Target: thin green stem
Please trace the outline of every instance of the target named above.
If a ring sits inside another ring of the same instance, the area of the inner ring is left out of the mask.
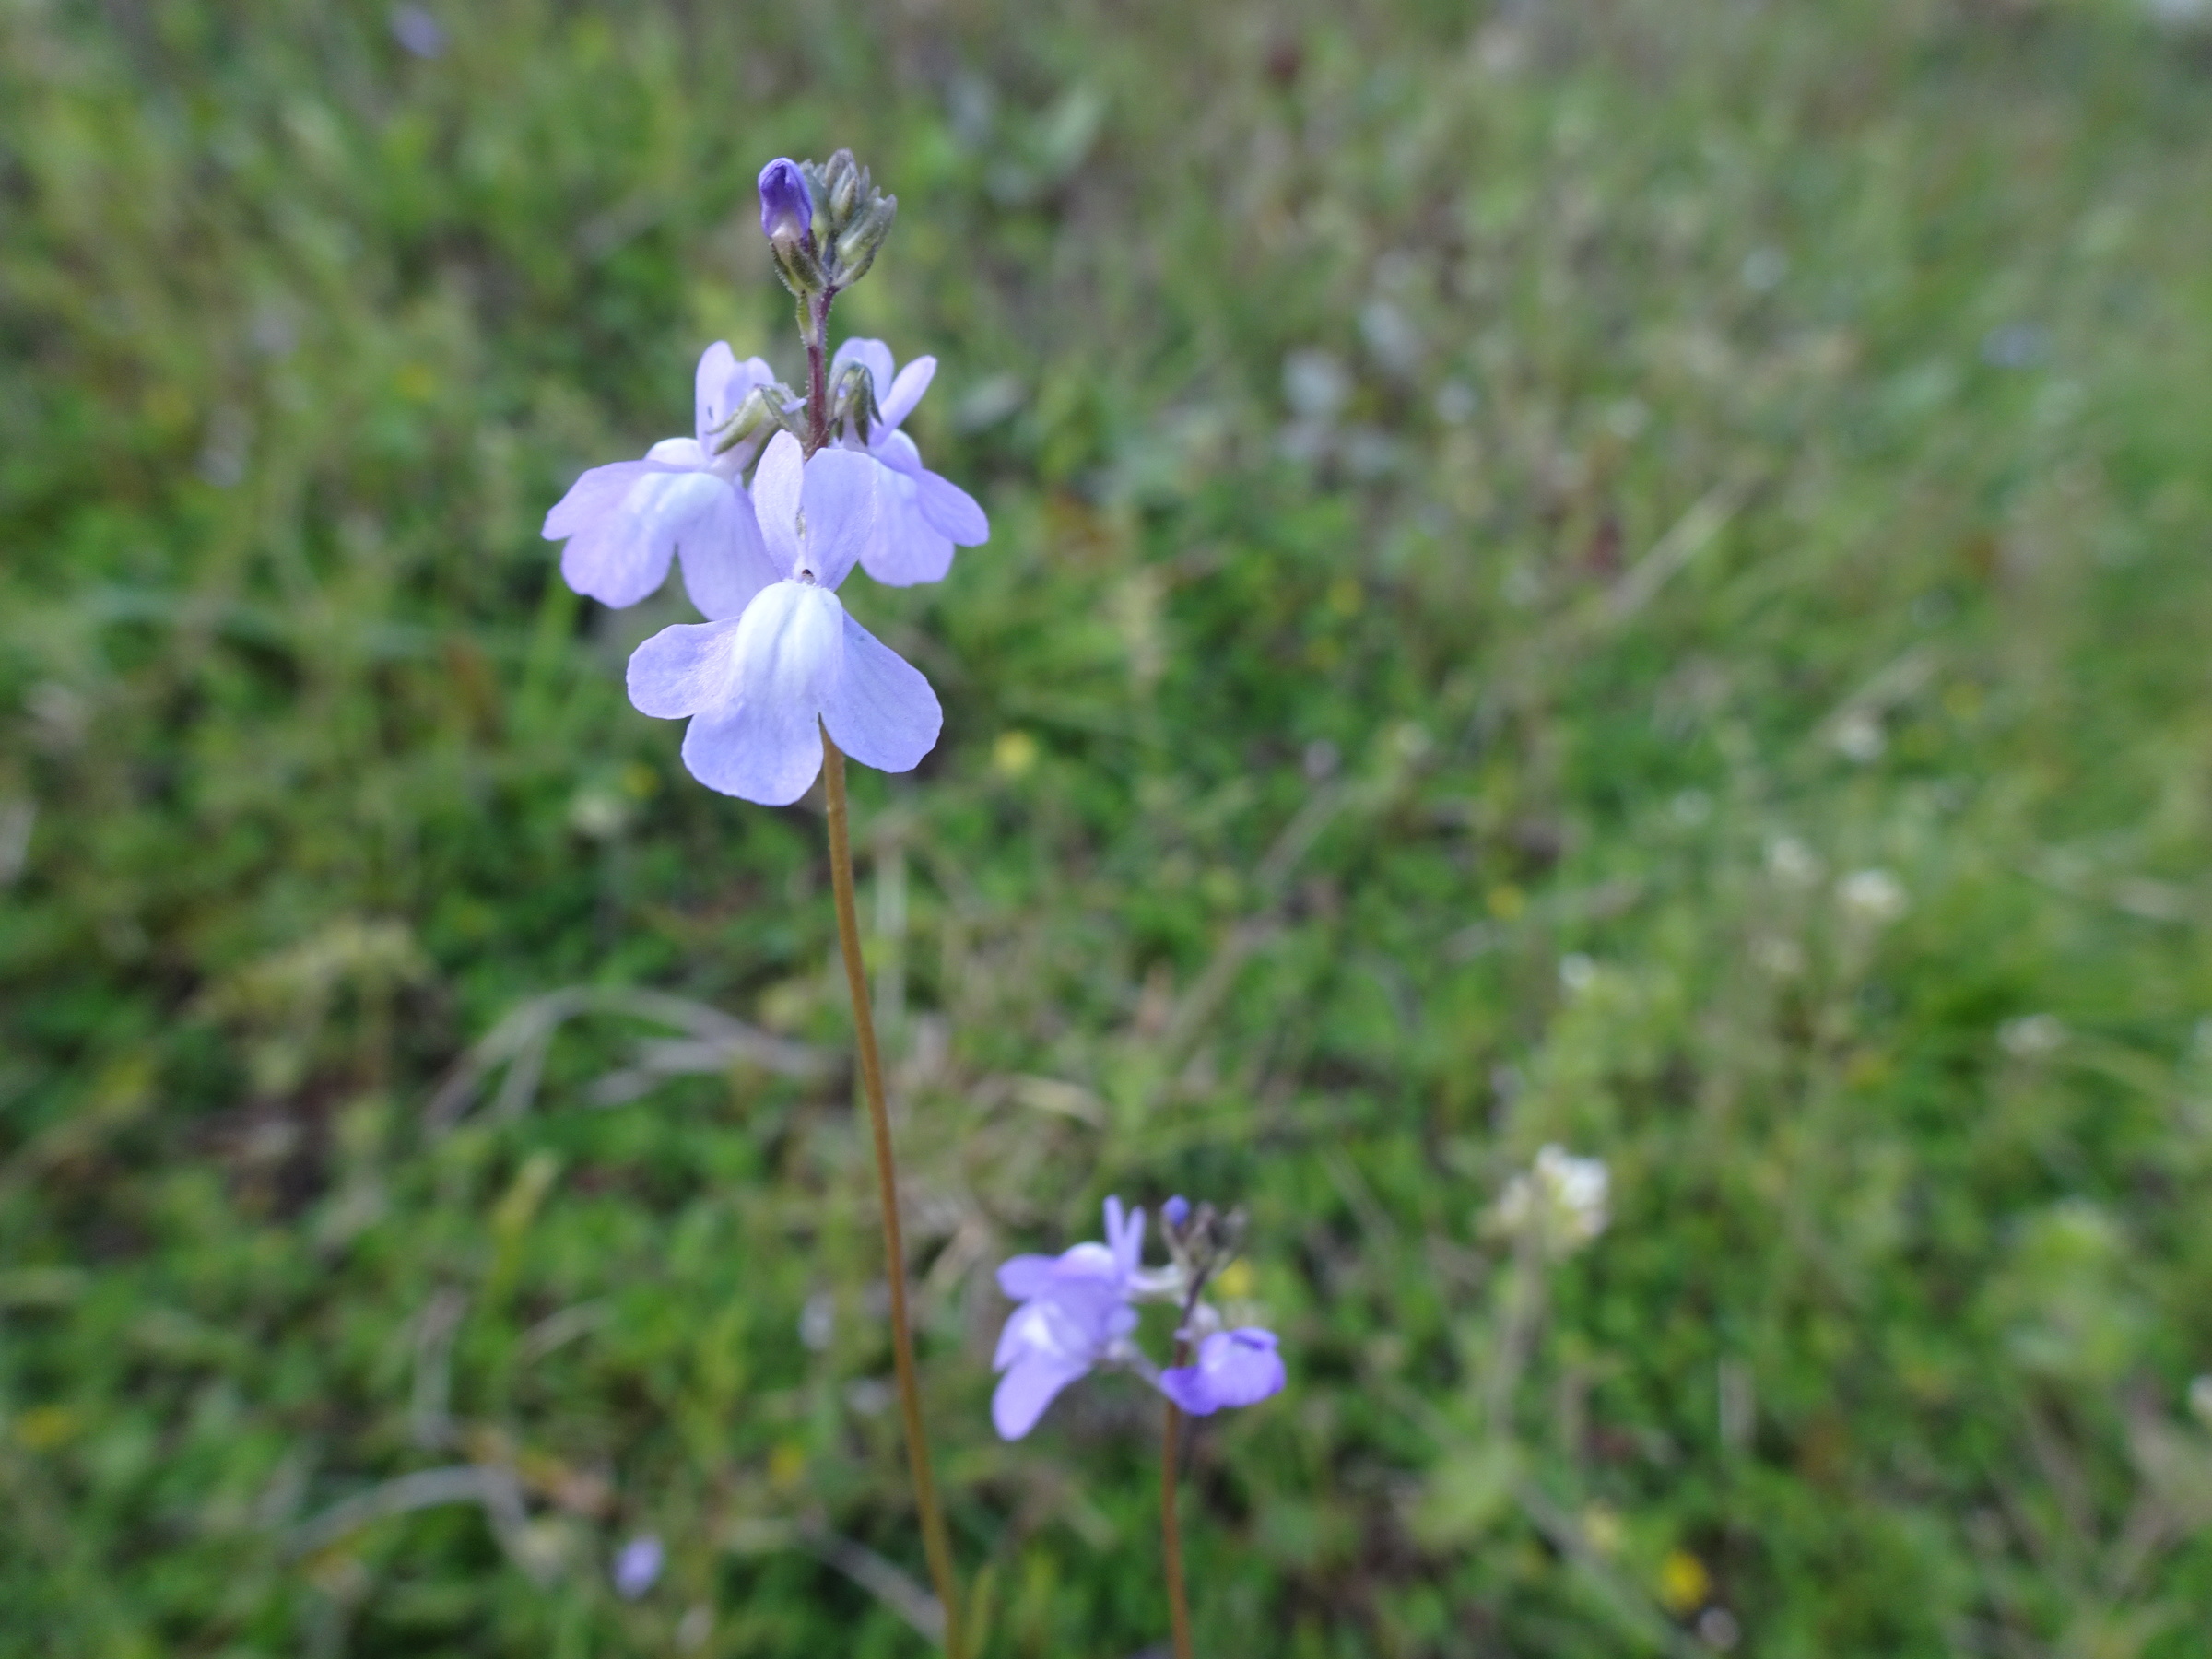
[[[858,927],[842,753],[825,729],[822,734],[832,882],[841,954],[850,990],[864,1088],[871,1123],[886,1246],[895,1367],[907,1450],[930,1576],[945,1617],[945,1650],[949,1659],[964,1659],[961,1608],[947,1531],[937,1494],[924,1428],[906,1294],[906,1258],[899,1213],[894,1156],[884,1080]]]

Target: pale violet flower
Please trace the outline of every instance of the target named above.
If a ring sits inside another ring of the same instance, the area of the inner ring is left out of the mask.
[[[1158,1380],[1160,1390],[1184,1412],[1196,1416],[1209,1415],[1218,1409],[1253,1405],[1283,1390],[1287,1379],[1275,1334],[1256,1326],[1213,1332],[1200,1340],[1194,1364],[1165,1370]]]
[[[934,747],[941,727],[941,706],[924,677],[848,615],[833,592],[877,533],[881,509],[880,468],[852,452],[828,448],[803,461],[798,441],[781,431],[768,443],[752,485],[771,580],[739,609],[709,610],[709,623],[668,627],[640,646],[629,664],[628,684],[634,706],[655,718],[690,718],[681,751],[688,770],[709,788],[763,805],[789,805],[805,794],[819,771],[823,755],[818,722],[853,759],[888,772],[909,771]]]
[[[630,1539],[617,1555],[611,1574],[617,1593],[626,1600],[636,1600],[644,1595],[659,1579],[665,1564],[665,1549],[658,1536],[648,1534]]]
[[[955,545],[971,547],[987,542],[990,527],[982,508],[963,489],[924,467],[918,449],[899,428],[927,390],[936,368],[935,357],[918,357],[895,374],[889,347],[879,340],[853,338],[841,345],[831,366],[832,384],[852,363],[865,369],[878,412],[865,443],[850,422],[841,442],[872,455],[884,470],[888,508],[877,541],[861,556],[861,564],[872,578],[888,585],[905,586],[942,580],[949,569]]]
[[[562,577],[579,593],[618,608],[636,604],[657,591],[679,552],[686,590],[700,611],[712,618],[735,618],[756,594],[776,579],[753,506],[736,477],[758,449],[757,438],[716,453],[717,437],[754,389],[773,385],[773,372],[759,357],[740,363],[726,342],[717,342],[701,356],[696,374],[695,437],[662,440],[641,459],[595,467],[582,474],[546,517],[543,535],[565,543],[561,559]]]
[[[1284,1387],[1284,1369],[1273,1333],[1253,1326],[1222,1331],[1217,1312],[1195,1298],[1215,1259],[1211,1220],[1198,1230],[1206,1239],[1185,1233],[1193,1206],[1177,1197],[1162,1207],[1174,1265],[1149,1270],[1141,1265],[1146,1214],[1110,1196],[1103,1205],[1107,1242],[1081,1242],[1057,1256],[1026,1255],[1008,1260],[997,1273],[1001,1288],[1018,1304],[1006,1324],[993,1364],[1003,1374],[993,1399],[993,1421],[1004,1440],[1025,1437],[1061,1390],[1096,1368],[1113,1365],[1135,1371],[1193,1416],[1258,1402]],[[1133,1303],[1142,1300],[1182,1301],[1187,1324],[1182,1336],[1197,1344],[1194,1363],[1158,1372],[1132,1338],[1138,1317]]]
[[[1095,1367],[1118,1357],[1138,1320],[1129,1300],[1138,1288],[1145,1215],[1141,1208],[1125,1213],[1119,1198],[1108,1197],[1103,1207],[1108,1243],[1082,1242],[1054,1257],[1032,1254],[1015,1257],[999,1267],[1000,1288],[1018,1304],[1005,1324],[994,1360],[994,1370],[1003,1373],[993,1398],[993,1422],[1003,1439],[1017,1440],[1027,1434],[1060,1391]]]
[[[1597,1237],[1608,1224],[1609,1173],[1602,1159],[1572,1157],[1555,1144],[1540,1148],[1532,1171],[1515,1175],[1502,1193],[1495,1212],[1500,1224],[1512,1231],[1534,1225],[1555,1249],[1571,1250]]]

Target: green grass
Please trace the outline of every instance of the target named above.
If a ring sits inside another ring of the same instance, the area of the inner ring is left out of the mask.
[[[943,359],[917,436],[994,520],[940,588],[846,593],[943,694],[946,738],[912,779],[857,778],[864,895],[896,1066],[937,1448],[990,1654],[1123,1658],[1162,1639],[1149,1405],[1126,1379],[1087,1383],[1013,1449],[987,1428],[996,1260],[1095,1232],[1100,1197],[1189,1192],[1248,1206],[1253,1292],[1285,1337],[1290,1391],[1198,1433],[1188,1524],[1202,1650],[1225,1656],[1686,1653],[1733,1618],[1743,1654],[2193,1659],[2212,1622],[2212,1430],[2185,1403],[2212,1353],[2212,894],[2202,853],[2212,810],[2212,42],[2116,3],[1571,0],[1476,15],[1444,5],[451,6],[443,57],[407,58],[377,5],[6,2],[0,57],[0,1654],[916,1654],[921,1638],[808,1540],[834,1536],[921,1571],[893,1422],[869,1168],[853,1102],[818,811],[753,809],[701,792],[620,689],[624,651],[681,604],[609,617],[567,594],[535,528],[573,472],[685,428],[695,354],[716,337],[797,367],[749,194],[762,160],[851,144],[902,204],[898,232],[837,324]],[[662,1028],[587,1011],[551,1039],[540,1086],[434,1133],[429,1102],[463,1055],[528,999],[574,986],[669,991],[781,1033],[830,1067],[673,1077],[611,1109],[594,1091]],[[1551,1274],[1518,1386],[1498,1382],[1511,1262],[1484,1213],[1545,1141],[1609,1161],[1614,1225]],[[330,1507],[410,1472],[473,1463],[519,1483],[520,1529],[464,1502],[316,1533]],[[610,1551],[643,1529],[668,1540],[664,1583],[634,1606],[607,1588]],[[1876,869],[1903,896],[1887,917],[1839,895]]]

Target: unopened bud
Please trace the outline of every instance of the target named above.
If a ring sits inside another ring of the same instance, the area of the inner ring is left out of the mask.
[[[843,281],[856,281],[871,265],[896,218],[897,202],[896,196],[877,196],[864,208],[855,222],[840,237],[835,250]]]
[[[866,182],[865,171],[859,169],[851,151],[841,148],[830,159],[824,171],[829,213],[833,227],[841,228],[850,218],[865,194]]]
[[[830,418],[833,425],[850,421],[864,442],[867,441],[871,428],[879,418],[871,372],[863,363],[850,361],[839,376],[832,390]]]
[[[802,169],[789,159],[781,158],[769,163],[759,175],[762,230],[771,242],[778,244],[804,242],[810,238],[814,210],[813,198]]]
[[[748,460],[753,447],[778,429],[788,429],[787,412],[799,404],[795,396],[781,385],[754,387],[725,422],[712,432],[712,453],[719,456],[740,449]]]

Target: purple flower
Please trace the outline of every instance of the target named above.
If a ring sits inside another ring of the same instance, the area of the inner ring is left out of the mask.
[[[1159,1376],[1159,1388],[1184,1412],[1196,1416],[1209,1415],[1218,1408],[1252,1405],[1278,1392],[1285,1386],[1286,1375],[1274,1334],[1255,1326],[1212,1333],[1200,1342],[1196,1364],[1165,1370]]]
[[[708,617],[735,617],[759,590],[775,580],[752,504],[735,479],[756,447],[751,441],[715,454],[712,434],[729,420],[753,388],[772,384],[773,373],[760,358],[740,363],[727,344],[719,341],[701,356],[696,377],[696,437],[668,439],[653,445],[644,459],[595,467],[582,475],[547,516],[542,535],[548,540],[567,540],[560,563],[563,577],[574,590],[616,608],[636,604],[661,587],[674,556],[682,553],[684,584],[694,604]]]
[[[446,44],[445,31],[432,14],[420,5],[403,5],[393,8],[389,19],[392,33],[403,49],[418,58],[434,59],[442,54]]]
[[[1024,1254],[1008,1261],[997,1272],[1001,1288],[1019,1304],[1008,1318],[994,1356],[994,1369],[1004,1373],[993,1397],[993,1422],[1004,1440],[1025,1437],[1059,1391],[1112,1356],[1138,1322],[1128,1300],[1139,1270],[1144,1226],[1142,1208],[1125,1214],[1118,1198],[1109,1197],[1103,1206],[1108,1243],[1083,1242],[1054,1257]]]
[[[849,428],[842,441],[846,447],[869,453],[884,468],[888,502],[879,539],[860,559],[870,576],[887,585],[902,586],[942,580],[950,567],[954,546],[982,546],[989,537],[988,519],[972,497],[940,476],[926,470],[912,441],[898,429],[926,391],[936,369],[934,356],[915,359],[894,376],[894,360],[888,346],[879,340],[853,338],[841,346],[832,363],[832,382],[851,362],[863,365],[870,376],[879,417],[872,425],[865,443]]]
[[[1187,1200],[1180,1195],[1173,1195],[1161,1207],[1162,1219],[1170,1229],[1180,1229],[1188,1218],[1191,1207]]]
[[[655,718],[691,718],[681,750],[688,771],[710,788],[763,805],[789,805],[807,791],[820,769],[822,752],[818,720],[851,758],[888,772],[910,771],[934,747],[941,727],[941,706],[924,677],[849,617],[833,592],[877,533],[881,503],[877,467],[850,452],[826,448],[804,463],[797,440],[781,431],[770,442],[754,477],[752,495],[771,571],[769,582],[738,610],[707,610],[713,621],[669,627],[639,646],[629,665],[628,685],[634,706]]]
[[[758,178],[762,231],[771,241],[782,238],[796,241],[806,239],[811,230],[814,205],[803,171],[791,159],[780,158],[765,165]]]
[[[635,1600],[644,1595],[659,1579],[665,1564],[665,1549],[657,1536],[649,1534],[633,1538],[618,1553],[612,1570],[613,1583],[618,1594],[626,1600]]]

